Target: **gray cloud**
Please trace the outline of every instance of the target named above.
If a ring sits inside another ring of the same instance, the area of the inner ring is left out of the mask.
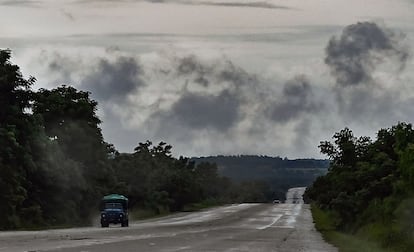
[[[29,7],[34,8],[40,7],[41,1],[31,0],[1,0],[0,3],[0,5],[7,6],[25,7]]]
[[[215,86],[219,86],[225,83],[230,84],[232,89],[239,89],[248,86],[251,88],[257,86],[258,81],[256,76],[248,73],[243,69],[234,65],[233,62],[225,58],[221,59],[220,62],[203,62],[193,54],[188,56],[176,59],[176,72],[178,77],[182,77],[189,81],[199,84],[206,88],[211,85]]]
[[[162,69],[160,71],[171,79],[172,75],[177,81],[185,83],[184,88],[179,94],[179,97],[168,110],[156,111],[151,117],[151,122],[157,121],[161,132],[169,132],[172,127],[176,130],[185,129],[195,130],[210,129],[220,131],[226,131],[238,124],[244,115],[242,107],[246,101],[243,89],[246,88],[252,90],[257,83],[257,79],[240,68],[234,66],[232,62],[225,59],[219,62],[204,62],[194,55],[182,57],[178,57],[173,60],[173,69],[168,70]],[[179,124],[181,127],[174,127]]]
[[[100,109],[105,135],[118,146],[130,145],[131,149],[139,141],[150,139],[157,141],[166,141],[176,146],[179,154],[191,152],[196,153],[223,153],[261,151],[264,145],[294,153],[299,150],[307,151],[323,138],[325,133],[345,125],[351,127],[363,125],[367,128],[377,128],[389,125],[390,121],[403,121],[412,113],[403,108],[412,103],[407,101],[396,91],[398,83],[389,88],[380,85],[381,77],[389,73],[376,74],[376,66],[383,60],[396,60],[399,68],[403,68],[408,54],[398,40],[401,36],[371,23],[361,23],[347,27],[341,37],[331,39],[327,49],[327,63],[335,77],[356,74],[342,65],[349,61],[357,66],[362,65],[366,77],[353,84],[348,76],[331,89],[328,85],[317,85],[331,80],[325,76],[299,75],[291,78],[282,72],[278,74],[266,72],[268,77],[261,77],[247,71],[224,56],[219,58],[203,57],[177,50],[146,54],[138,61],[137,56],[119,57],[125,51],[116,47],[98,53],[99,57],[104,53],[104,58],[89,57],[81,63],[73,54],[68,57],[55,56],[48,66],[51,71],[61,71],[65,79],[71,79],[80,83],[80,88],[91,91],[93,97],[100,101]],[[358,85],[365,81],[372,84],[377,81],[375,90],[369,85]],[[380,43],[372,34],[379,36]]]
[[[284,82],[276,81],[270,82],[247,72],[225,58],[218,62],[210,61],[204,61],[194,55],[184,56],[172,59],[173,65],[172,69],[163,69],[162,72],[168,76],[180,79],[185,84],[183,90],[179,93],[179,97],[168,109],[157,109],[149,118],[147,124],[156,129],[155,136],[170,138],[174,141],[185,141],[197,139],[206,132],[238,136],[242,132],[247,135],[261,137],[268,132],[269,127],[282,127],[289,122],[297,126],[290,131],[297,138],[301,138],[303,134],[310,131],[311,123],[313,116],[323,110],[325,105],[316,99],[310,81],[303,75],[299,75],[281,85]],[[279,92],[281,86],[283,91]]]
[[[199,62],[195,55],[190,55],[176,60],[178,61],[177,71],[179,75],[191,74],[191,73],[195,72],[199,75],[203,75],[204,73],[208,71],[204,65]]]
[[[283,9],[288,10],[293,8],[287,6],[279,5],[274,4],[267,1],[231,1],[233,2],[227,1],[208,1],[186,0],[79,0],[78,2],[82,3],[93,2],[111,2],[115,3],[124,2],[146,2],[162,4],[167,4],[169,3],[187,5],[213,6],[224,7],[234,7],[253,8],[276,9]]]
[[[329,42],[326,51],[327,55],[325,61],[331,69],[331,73],[335,78],[338,85],[333,88],[331,96],[335,97],[335,105],[338,109],[338,117],[348,125],[352,123],[364,124],[367,127],[375,128],[383,127],[391,122],[406,121],[407,115],[405,107],[409,107],[411,103],[403,97],[399,80],[395,79],[391,86],[380,78],[374,76],[380,64],[386,62],[393,65],[385,70],[381,69],[382,73],[387,74],[389,78],[397,73],[399,75],[404,68],[409,57],[409,52],[408,47],[404,44],[405,35],[387,28],[381,27],[374,23],[369,22],[355,24],[345,27],[340,38],[333,37]]]
[[[270,106],[267,110],[267,114],[273,121],[278,122],[286,122],[304,115],[304,114],[315,113],[320,111],[323,107],[322,103],[316,101],[313,93],[311,85],[309,81],[304,75],[299,75],[294,78],[286,82],[283,89],[282,97],[275,102],[270,104]]]
[[[238,7],[255,8],[276,9],[292,9],[289,7],[280,5],[276,5],[271,3],[262,1],[260,2],[217,2],[199,1],[201,2],[195,1],[177,1],[178,3],[194,5],[218,6],[227,7]]]
[[[100,59],[94,69],[93,69],[81,80],[81,87],[91,92],[93,97],[94,97],[100,101],[106,101],[109,99],[119,99],[123,100],[129,94],[130,94],[138,88],[145,85],[143,81],[139,76],[143,74],[143,70],[135,58],[129,57],[119,57],[113,62],[111,62],[106,59]]]
[[[331,38],[326,49],[326,55],[325,62],[330,68],[333,75],[340,86],[348,86],[357,85],[361,83],[368,83],[372,81],[372,72],[377,68],[375,67],[386,58],[394,58],[399,69],[403,69],[408,57],[408,51],[401,43],[403,36],[389,29],[380,27],[376,24],[371,22],[361,22],[346,27],[339,38],[335,37]]]
[[[75,85],[80,88],[91,92],[93,98],[103,103],[107,103],[111,101],[121,102],[125,101],[127,95],[132,93],[139,88],[146,85],[141,77],[144,73],[142,67],[135,57],[116,56],[113,60],[106,58],[92,58],[85,62],[84,59],[61,54],[57,52],[51,53],[43,52],[39,58],[41,63],[48,66],[48,73],[56,76],[55,84],[64,84]]]
[[[195,132],[206,129],[221,132],[228,131],[237,126],[246,115],[244,108],[249,102],[247,97],[256,96],[260,83],[256,77],[248,73],[225,58],[215,61],[205,61],[194,55],[186,55],[182,57],[174,56],[164,64],[159,64],[142,66],[135,57],[117,57],[112,60],[105,58],[91,58],[86,62],[74,57],[53,53],[42,56],[42,63],[48,66],[48,70],[52,75],[58,73],[58,79],[60,83],[75,84],[81,89],[90,91],[93,98],[99,102],[103,120],[124,121],[123,127],[128,127],[137,123],[134,119],[138,110],[142,113],[141,121],[138,127],[143,127],[143,121],[155,135],[151,138],[160,136],[183,135],[187,132]],[[112,125],[113,121],[107,124]],[[143,67],[147,67],[145,72]]]
[[[73,14],[69,12],[64,9],[61,9],[61,11],[62,15],[71,21],[75,21],[75,17],[72,15]]]
[[[37,58],[40,64],[47,66],[47,72],[48,76],[54,76],[53,82],[56,84],[70,84],[75,82],[73,79],[73,75],[76,75],[79,69],[77,68],[82,64],[81,59],[73,57],[69,57],[60,53],[56,51],[52,53],[42,50],[40,54]]]
[[[374,128],[383,127],[391,122],[405,121],[410,119],[410,117],[406,110],[406,107],[412,107],[411,102],[403,98],[401,92],[397,89],[384,89],[380,88],[374,89],[369,86],[361,86],[350,89],[336,88],[332,94],[336,99],[336,105],[338,109],[338,117],[348,125],[351,123],[356,123],[366,125],[364,126]]]
[[[169,111],[153,116],[162,116],[162,123],[180,125],[193,130],[206,129],[212,129],[220,131],[225,131],[231,128],[238,122],[240,114],[240,101],[237,96],[226,91],[222,91],[219,95],[207,95],[192,93],[186,93],[175,103]]]

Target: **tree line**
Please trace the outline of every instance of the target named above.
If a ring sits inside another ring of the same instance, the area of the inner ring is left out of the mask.
[[[203,162],[217,163],[219,174],[229,178],[233,181],[242,182],[247,182],[253,180],[259,181],[269,187],[270,194],[268,196],[268,200],[274,199],[285,200],[287,189],[294,187],[303,187],[310,186],[315,180],[319,176],[326,174],[329,164],[329,160],[307,159],[292,159],[277,157],[251,155],[225,156],[221,155],[219,156],[213,156],[196,158],[192,158],[196,163]]]
[[[172,211],[180,211],[192,204],[200,204],[209,205],[248,201],[255,202],[265,201],[270,196],[269,188],[262,183],[253,181],[240,183],[234,183],[218,174],[216,165],[208,162],[196,163],[185,157],[176,158],[171,155],[172,146],[163,142],[154,145],[151,141],[139,143],[132,153],[119,153],[114,146],[104,140],[100,126],[101,122],[96,113],[99,104],[90,98],[90,93],[65,85],[50,90],[46,89],[33,90],[36,79],[32,77],[25,79],[18,66],[11,63],[11,50],[0,50],[0,229],[33,228],[64,225],[82,225],[89,224],[92,216],[97,214],[99,201],[104,194],[115,193],[125,194],[129,199],[131,208],[140,208],[149,210],[156,214]]]
[[[311,202],[324,211],[334,220],[335,228],[338,230],[355,234],[365,239],[380,243],[384,247],[401,251],[414,251],[414,245],[414,131],[411,124],[401,122],[391,128],[379,130],[374,141],[367,137],[355,137],[352,131],[346,128],[337,133],[333,136],[334,142],[324,141],[320,145],[321,152],[327,155],[331,161],[329,172],[324,176],[318,178],[312,186],[308,188],[305,194],[306,201]]]

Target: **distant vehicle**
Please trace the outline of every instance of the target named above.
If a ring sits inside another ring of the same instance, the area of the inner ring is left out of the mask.
[[[276,204],[282,203],[280,202],[282,201],[275,199],[277,200],[273,200],[273,203]]]
[[[128,198],[122,195],[116,194],[111,194],[103,197],[101,201],[101,207],[100,205],[101,215],[101,227],[107,227],[111,224],[118,224],[120,223],[122,227],[129,227],[128,210]]]

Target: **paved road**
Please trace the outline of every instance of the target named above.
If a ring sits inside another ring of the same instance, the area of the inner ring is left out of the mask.
[[[286,194],[286,199],[285,203],[296,204],[304,204],[303,197],[302,197],[306,189],[306,187],[300,187],[296,188],[290,188]]]
[[[130,228],[121,228],[115,225],[108,228],[95,227],[29,232],[0,232],[0,251],[12,252],[17,251],[63,251],[67,252],[80,251],[86,252],[103,251],[132,251],[155,252],[224,251],[228,252],[243,251],[249,252],[262,251],[294,252],[301,251],[337,251],[334,247],[324,242],[319,233],[315,231],[308,205],[287,203],[285,204],[241,204],[215,208],[195,213],[182,213],[152,220],[131,223]],[[294,188],[288,194],[288,202],[299,202],[304,188]]]

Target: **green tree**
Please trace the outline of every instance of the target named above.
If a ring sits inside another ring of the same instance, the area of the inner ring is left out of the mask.
[[[96,114],[97,108],[97,102],[91,99],[89,92],[79,91],[73,87],[67,86],[63,86],[50,90],[40,89],[36,94],[33,106],[33,114],[43,119],[44,131],[48,138],[55,142],[65,158],[72,161],[76,166],[77,171],[82,178],[87,182],[88,186],[81,187],[81,199],[77,199],[78,211],[83,219],[88,218],[101,196],[110,192],[117,184],[109,159],[112,158],[115,151],[113,147],[104,142],[101,130],[99,127],[100,121]]]
[[[327,141],[321,143],[321,151],[329,156],[332,160],[329,172],[324,176],[317,179],[313,185],[306,190],[305,197],[307,201],[312,201],[324,210],[330,212],[334,217],[338,228],[349,232],[354,231],[361,231],[367,235],[369,239],[376,239],[385,247],[392,247],[399,251],[412,251],[414,247],[412,240],[414,233],[414,226],[410,224],[412,221],[414,186],[414,131],[411,124],[399,123],[388,129],[382,129],[378,131],[376,141],[371,141],[368,137],[355,138],[350,130],[346,129],[334,135],[334,144]]]
[[[28,184],[27,175],[35,167],[32,158],[31,140],[35,137],[36,127],[36,123],[30,112],[30,103],[32,95],[31,87],[35,81],[35,78],[24,79],[18,66],[10,63],[11,52],[8,50],[0,50],[0,157],[0,203],[0,211],[4,217],[0,219],[0,228],[11,228],[20,226],[22,220],[21,216],[25,213],[33,209],[31,205],[24,205],[27,195],[27,188]]]

